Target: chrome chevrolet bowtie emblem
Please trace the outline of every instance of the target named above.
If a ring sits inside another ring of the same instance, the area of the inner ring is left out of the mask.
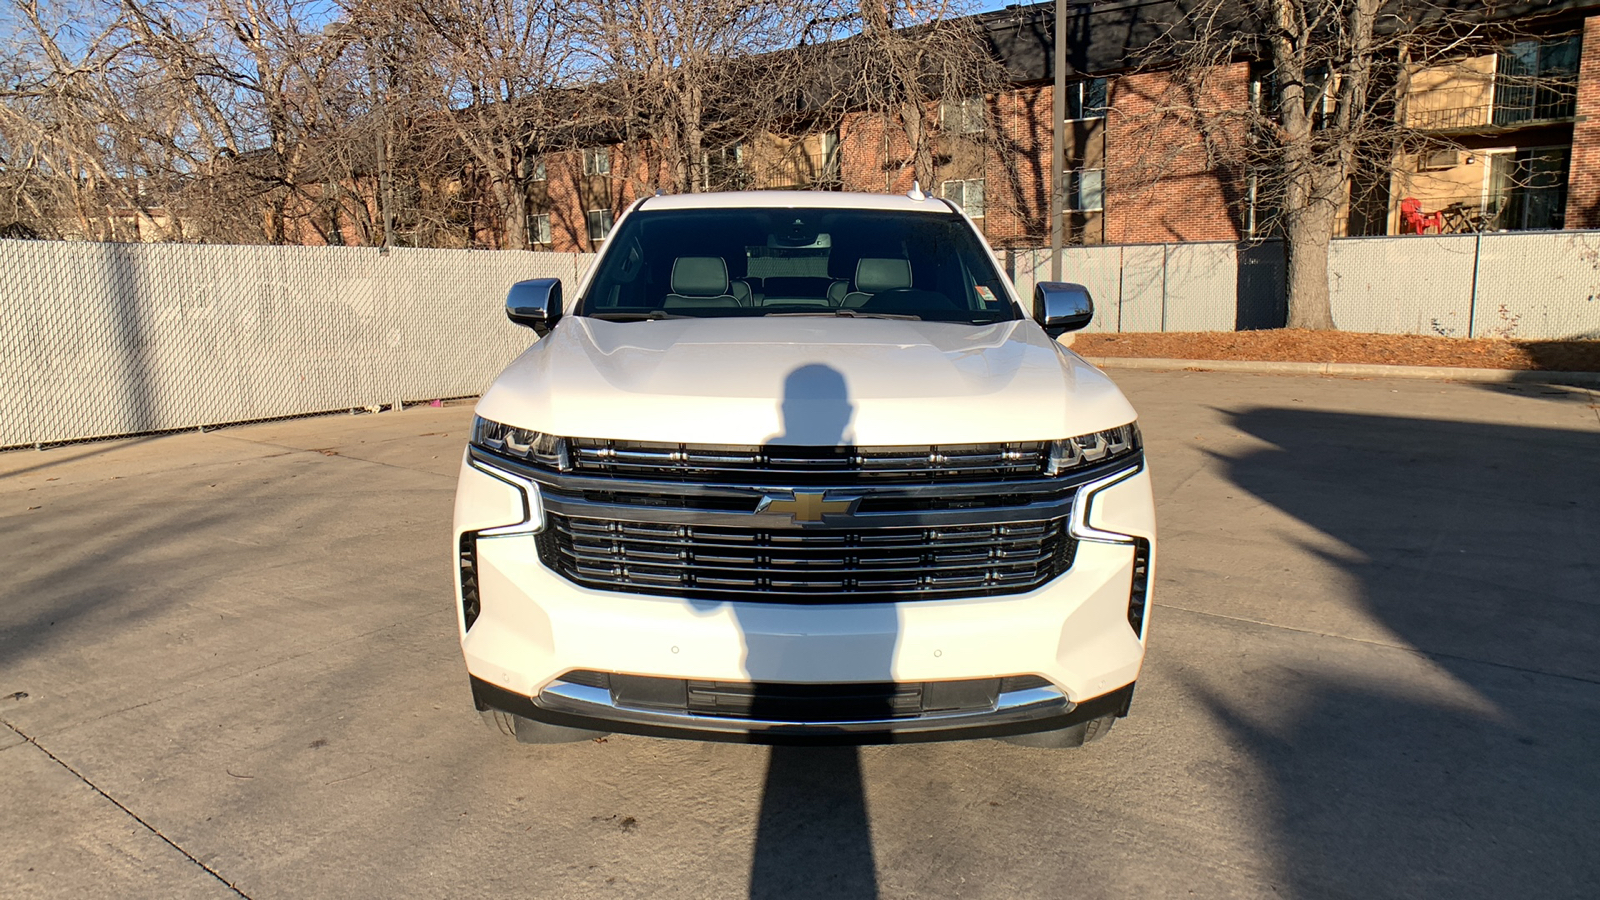
[[[822,522],[825,515],[848,515],[853,513],[861,497],[840,497],[828,499],[824,491],[794,491],[787,497],[768,494],[763,497],[756,509],[756,514],[790,514],[796,524],[813,524]]]

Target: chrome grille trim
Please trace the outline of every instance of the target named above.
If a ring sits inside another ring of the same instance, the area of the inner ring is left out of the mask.
[[[814,530],[663,524],[582,518],[550,513],[547,528],[537,541],[541,562],[570,581],[592,589],[703,598],[806,603],[933,599],[1018,593],[1036,589],[1070,568],[1077,544],[1067,532],[1067,519],[987,525]]]
[[[824,448],[811,447],[706,445],[581,438],[567,439],[574,471],[623,477],[696,482],[737,482],[756,478],[771,484],[811,483],[817,478],[832,478],[835,482],[917,483],[983,480],[1000,481],[1042,477],[1049,454],[1049,442],[1040,441],[982,444]]]
[[[1079,537],[1073,519],[1080,494],[1131,476],[1143,468],[1141,453],[1059,477],[990,482],[820,484],[803,488],[750,480],[713,483],[640,479],[597,474],[550,472],[472,448],[468,454],[475,463],[508,470],[535,482],[549,526],[535,539],[542,564],[571,583],[597,590],[743,602],[816,603],[894,602],[1011,594],[1036,590],[1070,569]],[[852,510],[813,521],[761,512],[764,499],[796,495],[802,490],[814,496],[860,498]],[[939,538],[908,540],[906,534],[938,531]],[[752,548],[764,548],[764,562]]]

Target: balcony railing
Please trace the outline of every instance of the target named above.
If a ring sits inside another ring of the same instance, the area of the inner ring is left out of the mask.
[[[713,163],[706,175],[711,190],[762,190],[779,189],[838,190],[842,184],[840,176],[837,154],[790,153],[770,160],[745,161],[739,165],[720,166]]]
[[[1495,102],[1468,106],[1440,108],[1412,108],[1406,117],[1411,128],[1423,131],[1455,131],[1515,127],[1537,123],[1570,120],[1576,115],[1576,83],[1569,81],[1544,80],[1536,83],[1502,82],[1495,86]]]

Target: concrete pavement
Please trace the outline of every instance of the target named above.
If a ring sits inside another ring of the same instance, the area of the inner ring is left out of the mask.
[[[1157,485],[1162,533],[1150,652],[1130,719],[1082,752],[1041,751],[988,741],[821,751],[622,738],[538,748],[499,739],[473,713],[455,641],[448,534],[453,479],[471,410],[461,407],[286,422],[0,455],[0,896],[37,897],[1113,897],[1590,897],[1600,880],[1600,766],[1592,752],[1600,737],[1600,406],[1592,392],[1560,388],[1130,370],[1116,375],[1140,410]]]

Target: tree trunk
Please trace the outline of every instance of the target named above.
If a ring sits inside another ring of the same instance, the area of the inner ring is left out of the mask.
[[[699,84],[691,82],[687,87],[683,112],[684,140],[688,185],[687,189],[689,193],[700,192],[706,189],[706,176],[703,157],[704,131],[702,126],[704,113],[703,104],[703,93]]]
[[[497,201],[500,207],[504,224],[504,249],[514,249],[523,250],[530,249],[526,197],[520,180],[514,177],[507,178],[495,178],[492,187]]]
[[[1286,224],[1288,311],[1288,328],[1333,330],[1335,326],[1332,318],[1328,274],[1328,257],[1334,215],[1322,204],[1314,204],[1291,218]]]
[[[929,137],[924,111],[919,97],[914,95],[901,105],[901,116],[906,137],[912,153],[913,173],[916,181],[922,189],[931,193],[934,192],[933,182],[935,175],[932,147],[932,142]]]

